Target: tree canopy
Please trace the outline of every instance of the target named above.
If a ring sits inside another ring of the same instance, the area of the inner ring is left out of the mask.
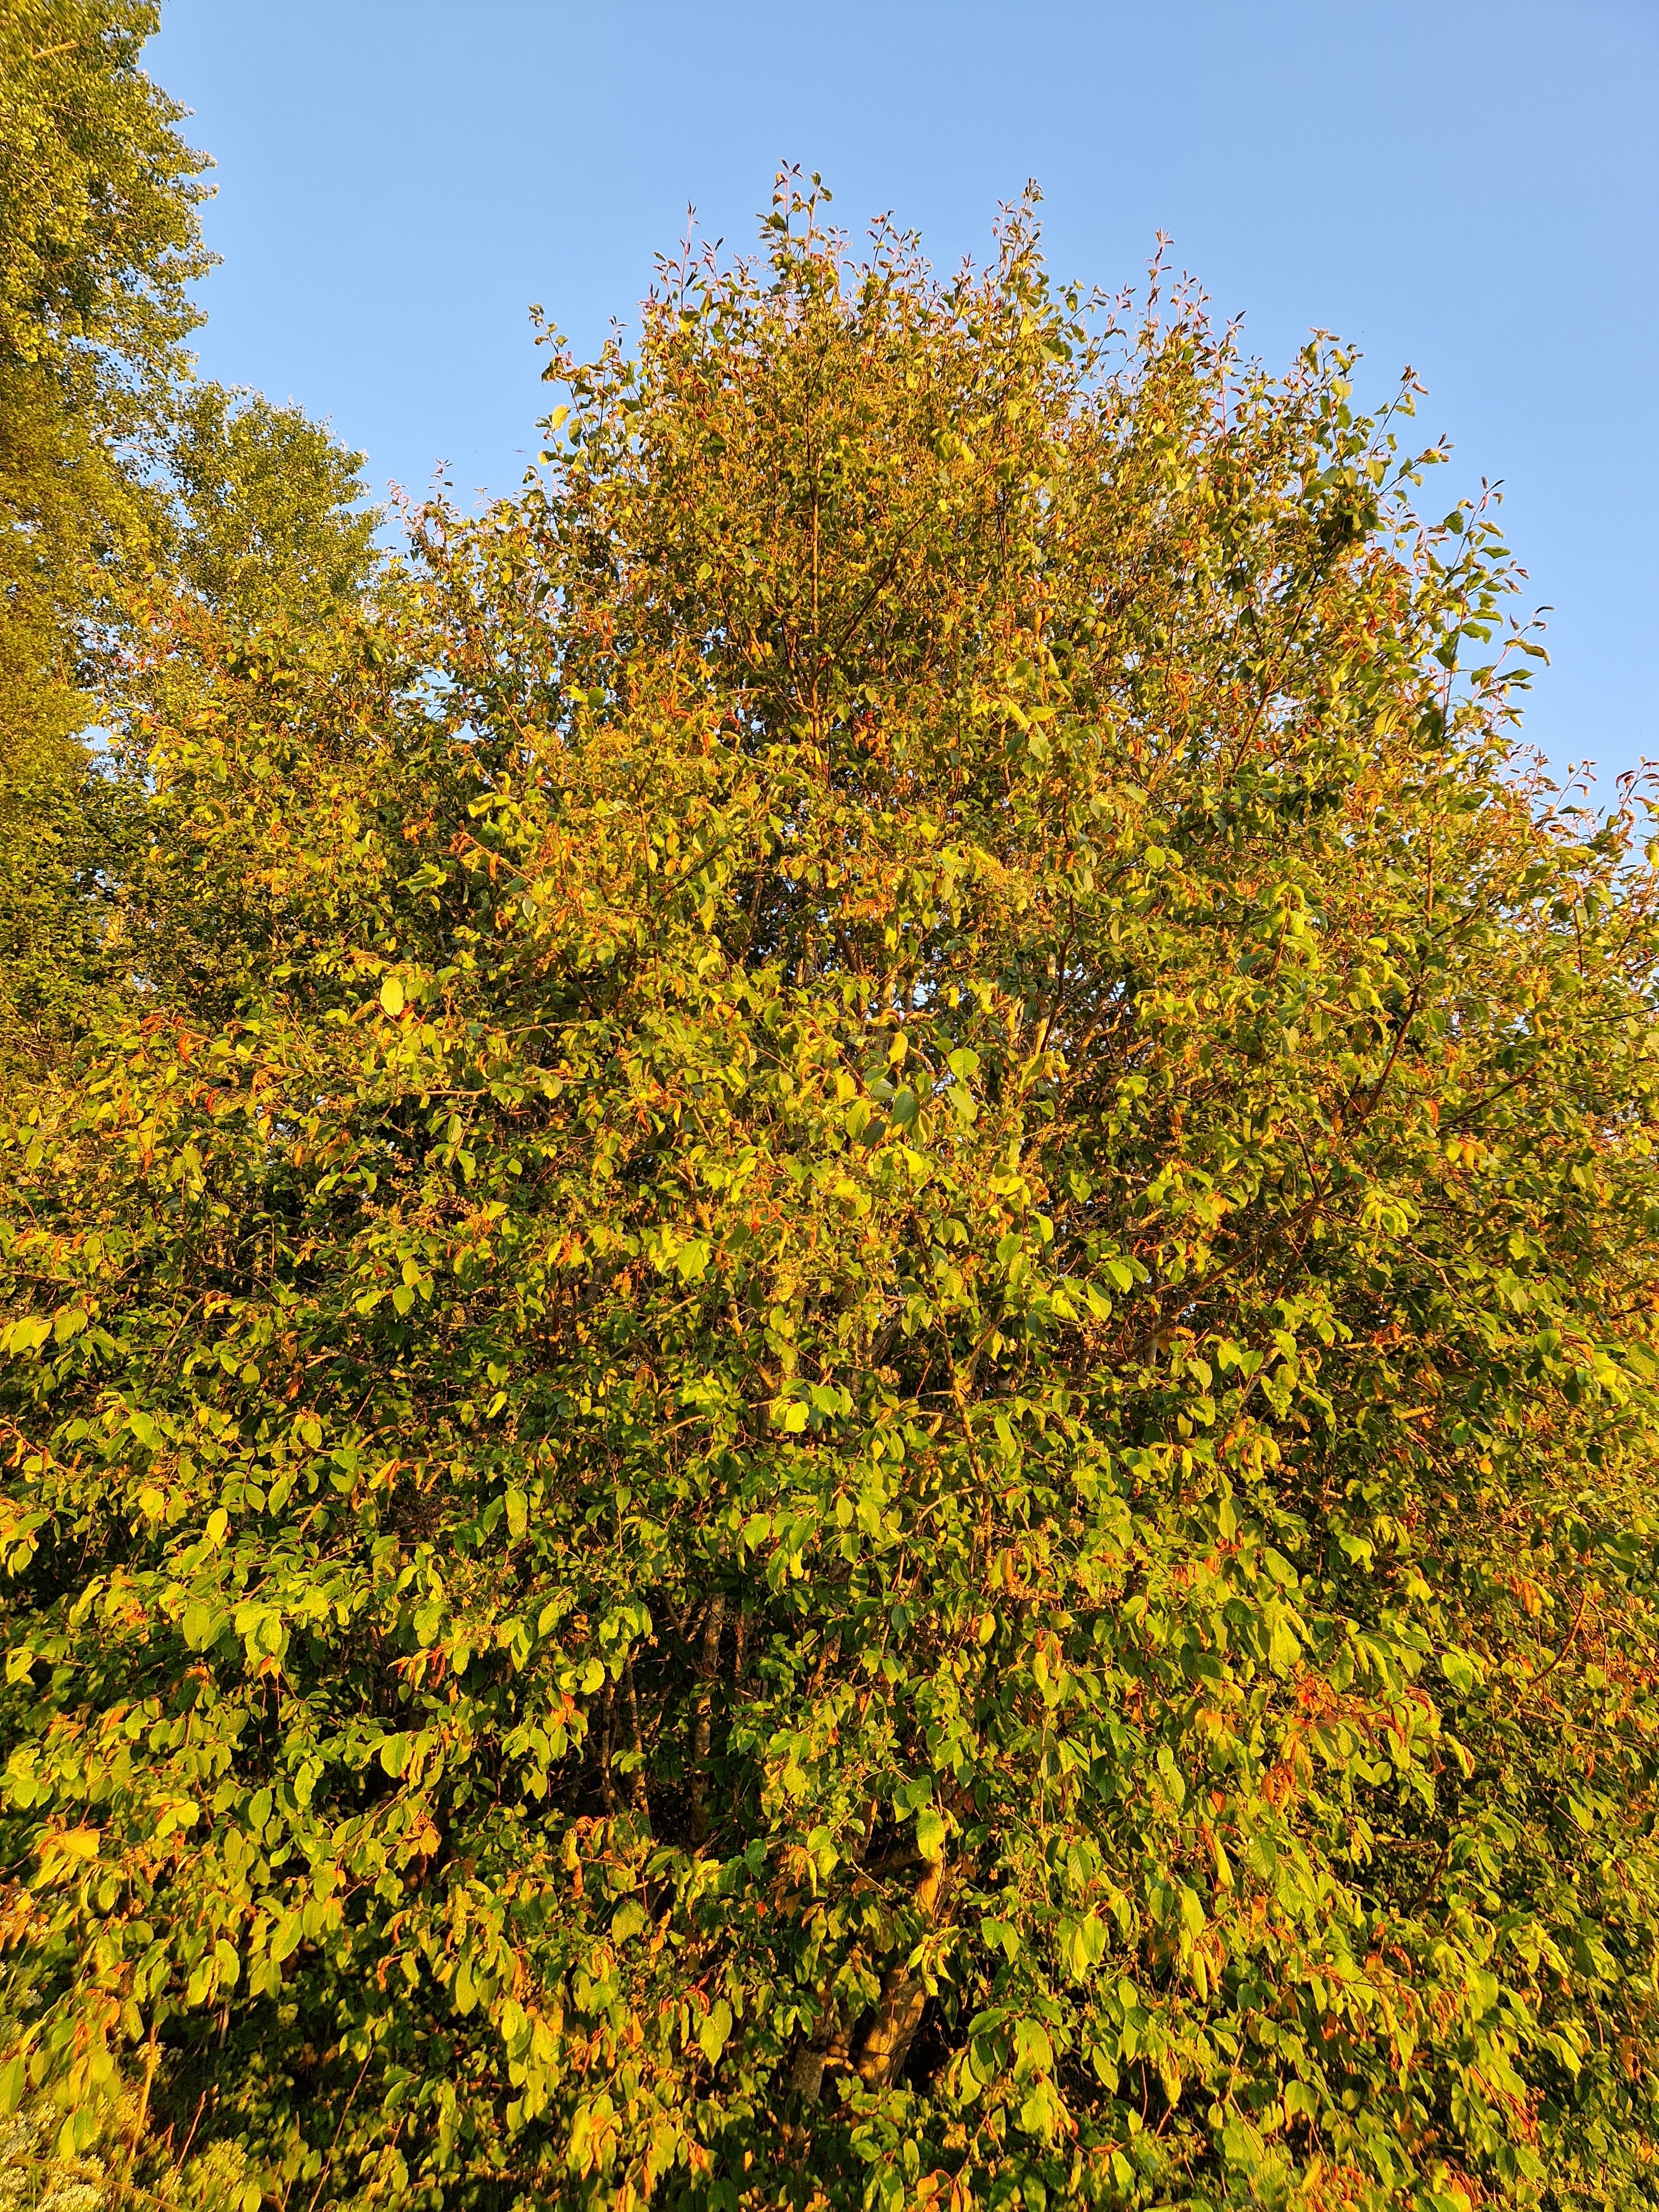
[[[143,75],[137,58],[158,12],[143,0],[11,0],[0,23],[0,580],[9,614],[0,653],[0,758],[13,775],[24,746],[72,739],[88,721],[86,616],[108,611],[112,580],[142,543],[149,514],[142,464],[152,458],[185,337],[199,320],[186,288],[207,266],[196,222],[205,160],[185,147],[174,129],[184,112]]]
[[[198,225],[207,161],[177,135],[185,111],[143,74],[139,58],[159,19],[155,0],[13,0],[0,20],[0,580],[7,616],[0,637],[0,1079],[52,1059],[88,1022],[112,969],[134,783],[88,755],[88,730],[103,718],[118,738],[141,695],[154,706],[161,683],[177,717],[188,712],[180,686],[195,661],[186,648],[137,686],[155,599],[185,593],[213,618],[240,629],[311,623],[368,580],[376,517],[362,507],[361,462],[297,410],[198,379],[185,342],[203,319],[189,289],[210,267]]]
[[[1634,793],[1601,819],[1560,807],[1517,747],[1528,633],[1505,623],[1514,566],[1484,502],[1425,514],[1409,384],[1380,416],[1357,409],[1350,353],[1319,340],[1274,377],[1158,271],[1138,307],[1054,289],[1027,207],[1006,218],[991,265],[943,283],[889,229],[858,259],[804,185],[785,179],[757,261],[665,264],[635,349],[580,363],[550,332],[548,452],[521,493],[471,517],[429,504],[389,571],[293,528],[283,618],[216,608],[238,512],[148,607],[119,698],[140,779],[122,868],[119,970],[74,1046],[16,1092],[0,1135],[7,2050],[0,2099],[55,2113],[59,2152],[172,2203],[674,2208],[1626,2206],[1655,2201],[1654,2008],[1655,878]],[[350,487],[295,424],[258,447],[275,483],[302,447],[329,515]]]

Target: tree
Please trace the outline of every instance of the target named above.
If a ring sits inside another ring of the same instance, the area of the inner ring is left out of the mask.
[[[22,750],[73,741],[88,720],[87,619],[107,613],[112,580],[145,542],[154,503],[145,475],[155,460],[169,392],[183,366],[182,342],[199,320],[186,289],[207,267],[197,219],[205,158],[187,149],[174,129],[185,112],[147,80],[138,58],[159,15],[150,0],[12,0],[0,32],[0,581],[9,610],[0,672],[0,768],[11,772]]]
[[[190,721],[217,659],[229,651],[279,651],[293,665],[325,649],[338,615],[374,591],[380,512],[364,504],[361,453],[350,453],[300,410],[183,374],[167,398],[167,415],[137,574],[109,578],[96,633],[102,750],[94,755],[82,740],[19,743],[0,790],[0,1068],[25,1081],[55,1066],[72,1038],[95,1027],[111,994],[129,988],[133,953],[125,908],[131,872],[147,833],[143,801],[148,728]]]
[[[202,319],[187,288],[209,268],[198,224],[206,161],[177,135],[184,111],[143,74],[139,57],[159,18],[151,0],[21,0],[0,23],[0,574],[8,617],[0,641],[0,1073],[18,1082],[51,1064],[125,974],[121,910],[138,787],[119,741],[138,706],[185,718],[194,659],[176,619],[164,624],[169,654],[158,663],[155,605],[184,592],[204,618],[240,631],[318,626],[368,580],[378,515],[363,507],[361,463],[299,411],[198,380],[184,342]],[[118,742],[93,757],[85,736],[100,718]]]
[[[183,366],[182,342],[197,320],[185,289],[206,265],[196,222],[204,163],[176,135],[182,111],[143,77],[137,58],[157,11],[134,0],[18,0],[0,21],[0,587],[7,617],[0,635],[0,1073],[15,1081],[53,1049],[99,969],[106,903],[94,886],[112,833],[110,792],[89,784],[81,735],[94,716],[93,697],[123,575],[141,562],[158,513],[152,478],[169,388]]]
[[[1561,810],[1516,750],[1511,563],[1484,505],[1425,522],[1411,503],[1431,462],[1352,407],[1351,355],[1318,343],[1275,380],[1159,278],[1139,319],[1050,289],[1027,211],[1007,221],[993,267],[940,286],[892,233],[860,264],[787,183],[761,264],[666,270],[634,359],[553,356],[547,473],[476,520],[429,507],[385,593],[338,605],[325,644],[191,633],[204,674],[188,722],[151,727],[147,831],[130,899],[145,983],[113,1031],[5,1131],[5,1337],[9,2097],[55,2095],[69,2149],[128,2137],[127,2172],[157,2182],[194,2145],[290,2205],[1626,2205],[1655,2197],[1652,1565],[1655,888],[1632,793],[1604,821]]]

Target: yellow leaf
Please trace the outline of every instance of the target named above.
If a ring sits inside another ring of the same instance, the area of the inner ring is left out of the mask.
[[[387,1015],[396,1018],[404,1011],[405,1002],[403,985],[396,976],[389,976],[383,981],[380,994],[380,1004]]]
[[[42,1838],[40,1848],[43,1868],[50,1871],[54,1859],[88,1863],[99,1856],[100,1843],[100,1832],[92,1826],[81,1827],[49,1833]]]

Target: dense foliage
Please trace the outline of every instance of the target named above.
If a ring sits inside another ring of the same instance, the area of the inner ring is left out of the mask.
[[[83,896],[114,830],[107,805],[86,805],[87,758],[76,738],[93,712],[88,687],[103,662],[118,578],[140,559],[158,508],[148,477],[192,314],[185,286],[204,264],[195,222],[202,162],[175,135],[181,111],[143,77],[137,58],[155,12],[131,0],[15,0],[0,13],[0,1077],[40,1058],[76,1021],[105,931],[99,900]]]
[[[16,1089],[3,1131],[5,2104],[61,2116],[61,2154],[98,2154],[103,2187],[205,2204],[661,2207],[1634,2205],[1656,2201],[1653,1628],[1655,890],[1632,802],[1602,823],[1553,808],[1513,748],[1515,679],[1498,639],[1510,564],[1484,508],[1423,522],[1412,503],[1430,465],[1352,407],[1347,355],[1314,344],[1282,380],[1242,361],[1192,295],[1159,285],[1138,316],[1050,292],[1024,213],[988,270],[941,286],[890,233],[860,264],[787,187],[761,264],[666,269],[633,359],[554,354],[545,471],[480,518],[425,509],[395,570],[373,580],[328,448],[267,434],[236,483],[313,476],[284,530],[209,538],[146,602],[114,708],[143,763],[118,883],[121,974],[74,1045]],[[267,601],[236,566],[267,535],[285,548]],[[236,442],[210,409],[198,428],[208,476]]]
[[[157,11],[142,0],[10,0],[0,18],[0,574],[8,613],[0,655],[0,757],[9,765],[26,741],[72,740],[86,721],[87,616],[108,613],[112,578],[143,543],[150,506],[141,464],[153,455],[185,337],[198,321],[185,288],[205,265],[195,222],[204,159],[185,147],[173,129],[184,112],[144,77],[137,59]]]
[[[86,727],[104,714],[119,731],[134,707],[132,653],[152,599],[182,593],[235,627],[310,624],[362,586],[369,572],[374,517],[359,510],[358,461],[298,411],[197,380],[184,341],[202,319],[187,290],[209,264],[197,227],[205,161],[177,136],[184,111],[147,79],[139,58],[158,16],[154,0],[11,0],[0,13],[0,1080],[52,1060],[89,1022],[115,972],[133,786],[86,746]],[[170,672],[149,671],[179,714],[192,656],[184,651]]]

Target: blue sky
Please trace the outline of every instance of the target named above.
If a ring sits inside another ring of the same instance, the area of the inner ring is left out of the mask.
[[[817,7],[722,0],[167,0],[151,73],[196,112],[189,131],[219,163],[206,232],[224,263],[204,288],[205,369],[302,404],[368,453],[371,481],[422,488],[442,458],[459,493],[510,487],[533,449],[544,397],[525,311],[534,300],[580,343],[596,345],[613,315],[625,322],[692,202],[706,232],[747,246],[781,158],[822,171],[850,228],[890,208],[944,266],[986,249],[996,206],[1037,179],[1054,270],[1115,288],[1142,269],[1159,230],[1268,363],[1282,363],[1314,325],[1363,345],[1362,391],[1380,398],[1409,362],[1430,386],[1419,427],[1455,441],[1454,465],[1431,479],[1437,506],[1490,477],[1505,481],[1510,538],[1530,571],[1529,599],[1554,605],[1528,730],[1558,766],[1593,757],[1605,777],[1659,750],[1659,465],[1653,423],[1659,396],[1659,0],[820,0]]]

